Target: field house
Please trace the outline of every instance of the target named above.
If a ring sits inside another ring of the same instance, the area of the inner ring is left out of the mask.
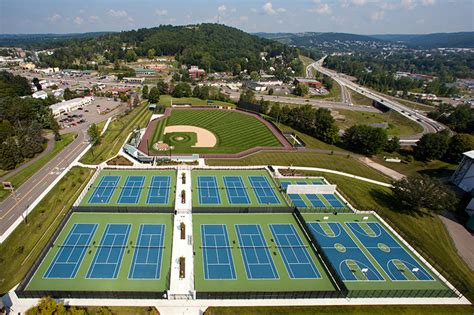
[[[16,290],[18,297],[97,298],[169,299],[245,299],[396,298],[404,297],[443,298],[455,297],[460,294],[376,213],[354,209],[338,191],[336,187],[321,177],[284,177],[276,169],[258,168],[218,168],[191,166],[145,169],[125,169],[99,168],[53,235],[28,274]]]

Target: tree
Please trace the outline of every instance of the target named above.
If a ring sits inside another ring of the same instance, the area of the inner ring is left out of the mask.
[[[128,49],[126,53],[125,58],[127,62],[133,62],[137,60],[138,58],[136,52],[135,53],[134,49]]]
[[[386,144],[388,140],[387,134],[384,129],[372,127],[367,125],[354,125],[345,131],[343,138],[345,145],[352,150],[359,153],[367,155],[373,155],[379,152]]]
[[[438,133],[431,133],[423,135],[417,143],[414,149],[414,154],[417,159],[425,161],[435,160],[439,159],[444,156],[448,147],[449,138],[449,134],[446,132],[440,132]]]
[[[298,83],[296,87],[294,89],[294,94],[299,96],[303,96],[307,94],[308,94],[309,90],[308,86],[302,83]]]
[[[158,88],[161,95],[168,94],[169,92],[169,87],[167,83],[162,80],[164,79],[159,79],[157,83],[157,88]]]
[[[142,89],[142,98],[144,99],[148,99],[149,95],[149,90],[148,85],[144,85]]]
[[[445,160],[451,163],[459,163],[463,157],[463,153],[474,149],[474,136],[467,134],[456,134],[450,138],[448,148],[443,158]]]
[[[100,133],[98,128],[96,124],[91,124],[88,129],[88,135],[90,139],[90,143],[93,145],[100,143]]]
[[[42,87],[40,83],[39,84],[39,80],[36,76],[32,81],[35,86],[36,87],[38,91],[42,90]]]
[[[67,87],[64,91],[64,95],[63,93],[64,100],[68,100],[73,99],[78,97],[77,93],[72,91],[68,88]]]
[[[405,206],[409,209],[419,211],[424,208],[437,212],[441,212],[446,210],[451,211],[455,210],[458,201],[454,193],[440,181],[426,176],[410,176],[397,181],[393,185],[392,191],[397,199]]]
[[[250,76],[251,80],[255,81],[260,80],[261,77],[260,76],[258,72],[256,71],[252,71],[250,74]]]
[[[391,152],[395,152],[399,151],[401,147],[400,143],[400,139],[398,137],[394,136],[387,142],[384,148],[384,150],[391,153]]]
[[[21,163],[23,161],[23,157],[14,139],[11,137],[7,139],[7,140],[0,144],[0,164],[2,169],[6,170],[10,170],[15,168],[17,164]]]
[[[44,315],[48,314],[65,315],[86,315],[88,311],[84,308],[72,306],[66,306],[62,303],[58,303],[53,299],[49,297],[45,297],[40,300],[38,304],[26,312],[27,315]],[[100,313],[102,308],[100,308],[98,313]]]
[[[269,88],[268,93],[268,95],[273,95],[274,93],[274,89],[273,88]]]
[[[154,104],[158,103],[160,98],[160,93],[157,87],[152,87],[148,95],[148,99],[149,103]]]
[[[147,54],[147,58],[150,59],[154,59],[154,58],[156,54],[156,50],[152,48],[150,48],[149,50],[148,48]]]
[[[332,144],[336,143],[339,139],[339,130],[335,123],[335,121],[331,114],[330,110],[326,108],[319,108],[314,111],[314,119],[313,123],[314,125],[312,134],[317,138],[327,143]]]
[[[140,102],[139,99],[138,95],[135,95],[134,99],[133,100],[133,105],[134,107],[138,106]]]
[[[190,97],[192,94],[191,87],[188,83],[184,82],[179,82],[175,87],[172,93],[172,96],[177,98],[184,97]]]

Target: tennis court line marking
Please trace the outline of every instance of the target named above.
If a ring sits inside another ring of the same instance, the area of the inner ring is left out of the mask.
[[[240,246],[249,247],[249,246],[243,244],[242,236],[258,236],[263,245],[268,246],[268,245],[264,237],[260,224],[235,224],[234,227],[236,230],[238,237]],[[274,278],[254,278],[251,274],[250,268],[245,268],[247,273],[247,280],[279,280],[280,278],[272,256],[268,247],[264,248],[265,252],[265,256],[268,258],[268,263],[261,264],[249,263],[247,257],[246,252],[242,249],[246,248],[240,248],[242,257],[246,265],[250,267],[252,265],[269,265],[272,272]],[[243,225],[248,225],[257,227],[258,234],[241,233],[239,227]],[[253,239],[250,240],[254,246]],[[255,255],[258,261],[258,257],[255,253]],[[253,252],[256,252],[255,247]],[[248,277],[250,273],[250,278]]]
[[[137,204],[140,198],[143,188],[143,184],[145,180],[145,176],[143,175],[129,175],[127,177],[123,187],[122,188],[119,197],[117,201],[117,204]],[[134,200],[130,202],[125,202],[121,200],[123,199],[127,199],[128,198],[134,198]],[[135,189],[139,189],[137,193],[135,193]],[[128,193],[124,192],[128,189]]]
[[[228,176],[224,175],[223,178],[226,191],[227,198],[229,202],[229,204],[251,204],[250,199],[244,185],[243,180],[241,176]],[[245,202],[243,203],[235,203],[233,202],[233,198],[234,196],[231,195],[231,189],[235,189],[234,190],[236,194],[235,197],[237,198],[244,198],[245,196]],[[243,196],[238,193],[239,189],[244,192]],[[236,181],[232,180],[231,178],[235,178],[238,180]]]
[[[152,176],[150,184],[150,187],[147,196],[146,204],[151,204],[158,205],[156,204],[162,205],[160,204],[167,205],[169,202],[169,197],[171,188],[170,185],[171,180],[171,176],[167,175],[158,175],[156,176]],[[150,199],[155,197],[159,198],[161,196],[152,196],[152,193],[153,189],[157,189],[156,190],[159,195],[160,190],[162,189],[166,192],[165,201],[164,203],[154,203],[150,202]],[[165,188],[162,188],[162,183],[163,184],[165,184]],[[161,179],[166,179],[166,182],[165,180]],[[159,184],[156,186],[154,185]]]
[[[294,255],[298,262],[290,264],[285,254],[281,251],[282,245],[281,247],[280,241],[278,237],[280,235],[284,235],[290,245],[288,235],[294,236],[298,242],[298,246],[304,246],[300,236],[297,232],[292,224],[269,224],[270,229],[276,242],[281,256],[282,256],[288,273],[292,279],[321,279],[321,275],[318,270],[306,247],[302,247],[304,255],[308,262],[304,263],[300,262],[291,245],[288,247],[292,249]],[[293,272],[292,268],[290,268],[290,265],[299,265],[297,264],[306,265],[310,265],[311,269],[317,277],[310,277],[312,278],[305,277],[301,277],[295,278]],[[277,225],[282,225],[289,226],[292,233],[291,234],[283,233],[276,233],[273,227]]]
[[[208,254],[206,248],[202,248],[203,266],[204,280],[219,281],[231,281],[238,280],[238,276],[235,270],[234,262],[230,248],[227,248],[226,255],[230,263],[224,264],[211,264],[207,263],[209,259],[208,258]],[[214,279],[206,278],[206,270],[209,277],[209,265],[215,265],[219,266],[224,265],[228,265],[231,272],[231,278],[219,279]],[[201,233],[201,243],[203,247],[206,247],[205,242],[206,244],[205,237],[206,235],[205,230],[205,226],[212,225],[216,226],[220,226],[222,230],[222,234],[212,234],[215,241],[215,235],[223,236],[226,241],[226,246],[230,246],[226,225],[227,224],[215,224],[205,223],[200,225]],[[205,255],[206,259],[203,259]],[[203,253],[206,252],[206,255]]]
[[[430,277],[432,279],[420,279],[414,280],[404,279],[394,279],[393,274],[390,270],[388,264],[394,260],[401,260],[397,258],[390,259],[387,263],[387,270],[384,269],[378,259],[376,259],[369,249],[380,249],[377,247],[365,247],[364,243],[359,238],[355,232],[354,235],[359,241],[367,250],[368,254],[373,258],[378,265],[388,276],[392,282],[426,282],[431,282],[436,280],[426,269],[426,265],[417,260],[409,251],[400,245],[399,241],[391,235],[388,231],[381,227],[380,223],[376,221],[369,221],[371,222],[361,222],[363,223],[372,223],[376,224],[379,230],[379,234],[375,237],[367,235],[368,234],[358,232],[359,234],[367,237],[376,238],[382,236],[382,228],[386,232],[389,237],[399,246],[395,247],[391,247],[387,245],[390,249],[401,249],[412,259],[421,267],[421,271]],[[343,223],[345,224],[349,230],[353,231],[348,224],[357,224],[362,223],[358,221],[348,221]]]
[[[158,249],[161,251],[158,255],[160,260],[159,269],[158,268],[158,264],[138,263],[135,262],[135,256],[139,248],[135,248],[129,272],[127,279],[130,280],[139,280],[143,281],[154,280],[160,280],[161,278],[162,265],[163,261],[163,257],[164,247]],[[137,240],[139,240],[138,237],[145,235],[160,235],[160,246],[164,246],[164,241],[166,228],[166,224],[147,224],[141,223],[140,226],[138,236],[137,234]],[[133,277],[135,270],[136,265],[156,265],[155,278],[138,278],[130,277],[131,272]],[[143,226],[147,225],[157,225],[161,226],[160,230],[160,234],[150,233],[145,234],[145,233],[139,234],[142,232]],[[156,278],[156,274],[158,270],[160,271],[158,274],[158,278]],[[148,246],[150,246],[151,238],[150,238]],[[136,243],[138,247],[139,246],[138,241],[134,243]],[[147,254],[149,254],[149,248]],[[147,258],[148,261],[148,255]],[[133,268],[133,272],[132,271]]]
[[[252,189],[257,198],[259,203],[262,204],[279,204],[283,203],[281,201],[277,196],[275,192],[273,187],[270,184],[266,176],[260,175],[256,176],[248,176]],[[271,198],[269,197],[273,198],[272,202],[262,202],[262,198]],[[269,195],[267,195],[267,191],[265,190],[268,190],[272,193]],[[258,191],[262,191],[263,192],[263,196],[262,197]],[[263,187],[265,183],[266,187]]]
[[[70,277],[51,277],[46,275],[51,273],[59,257],[59,255],[63,248],[60,248],[49,265],[45,273],[42,277],[42,279],[73,279],[76,277],[78,268],[82,265],[85,255],[92,239],[97,229],[98,223],[83,223],[89,225],[93,225],[93,229],[89,234],[87,241],[87,246],[78,245],[84,247],[83,252],[80,257],[76,263],[72,273]],[[80,223],[74,223],[69,232],[66,239],[65,239],[64,243],[67,243],[70,238],[74,234],[84,235],[88,233],[77,233],[73,232],[77,227]],[[69,260],[71,253],[72,255],[72,249],[67,259]],[[73,264],[68,262],[67,262],[59,264]],[[78,239],[75,245],[71,248],[75,249]]]
[[[131,229],[131,224],[121,223],[108,223],[105,230],[102,235],[101,242],[100,240],[99,246],[94,255],[93,260],[86,275],[86,279],[101,279],[116,280],[118,277],[123,260],[123,253],[125,250],[126,245],[128,241],[130,229]],[[114,275],[116,276],[112,277],[108,277],[104,278],[96,277],[92,278],[91,275],[93,272],[96,265],[115,265],[113,276]],[[114,263],[108,263],[113,246],[117,246],[119,245],[114,245],[117,235],[126,235],[123,241],[124,245],[121,247],[119,255],[122,258]],[[108,253],[108,255],[105,263],[97,263],[96,261],[98,258],[99,253],[105,246],[111,248]],[[109,233],[110,228],[113,225],[125,225],[128,229],[123,233]],[[101,245],[107,235],[113,235],[114,237],[112,245]],[[119,270],[116,268],[119,267]]]
[[[98,185],[91,194],[89,198],[87,203],[92,204],[109,204],[110,200],[114,193],[120,180],[121,180],[121,176],[117,175],[104,175],[101,179]],[[97,190],[102,189],[105,191],[108,189],[113,189],[108,194],[104,203],[103,201],[104,193],[99,194]],[[93,199],[95,200],[95,198],[99,199],[99,201],[92,201]],[[105,183],[105,186],[101,186]]]
[[[215,176],[206,175],[204,176],[198,176],[198,186],[199,196],[198,200],[200,205],[220,205],[222,204],[218,187],[217,182],[217,177]],[[206,202],[208,203],[203,202],[205,198],[211,199],[209,200],[212,201],[217,198],[216,202]],[[210,191],[211,193],[211,189],[215,192],[215,196],[211,196]],[[214,186],[212,187],[208,186],[211,182]],[[207,195],[204,194],[205,190],[204,189],[208,190],[207,191]]]
[[[363,254],[369,263],[371,264],[375,271],[375,275],[379,278],[380,277],[383,279],[379,279],[369,280],[371,279],[363,280],[348,280],[344,277],[341,269],[341,265],[344,261],[349,260],[349,258],[341,261],[339,265],[340,277],[344,279],[341,279],[346,282],[353,282],[368,281],[372,282],[377,281],[384,282],[388,281],[378,269],[376,265],[379,265],[377,261],[375,265],[370,258],[357,243],[341,222],[335,221],[315,221],[313,222],[307,222],[311,231],[316,233],[324,237],[329,238],[335,238],[325,234],[320,233],[312,227],[313,224],[317,224],[321,226],[320,223],[328,223],[337,224],[339,233],[337,237],[341,236],[343,230],[350,239],[355,246],[348,246],[342,245],[348,249],[356,249]],[[324,250],[328,251],[334,251],[338,252],[334,246],[324,246],[326,247],[320,247]],[[359,265],[365,265],[353,258],[350,258],[350,260],[357,261]],[[372,269],[366,266],[369,270]]]

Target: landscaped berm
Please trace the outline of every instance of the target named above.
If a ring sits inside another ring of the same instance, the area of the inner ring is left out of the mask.
[[[274,126],[257,115],[235,110],[211,109],[168,109],[163,117],[151,122],[140,143],[139,149],[149,155],[166,155],[170,153],[175,154],[236,154],[246,151],[257,150],[261,148],[272,149],[279,149],[292,148],[286,140]]]

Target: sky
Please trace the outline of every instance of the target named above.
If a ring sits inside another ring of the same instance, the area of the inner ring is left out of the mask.
[[[184,25],[208,22],[225,24],[250,32],[341,32],[363,34],[417,34],[441,32],[474,31],[474,0],[288,0],[256,1],[244,0],[224,1],[202,0],[175,0],[171,1],[151,0],[82,0],[78,1],[66,0],[0,0],[0,33],[6,34],[29,33],[77,33],[99,31],[117,31],[158,26],[162,24]]]

